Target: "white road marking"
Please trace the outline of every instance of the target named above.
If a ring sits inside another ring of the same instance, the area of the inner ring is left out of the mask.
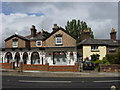
[[[105,81],[92,81],[95,82],[119,82],[120,80],[107,80]]]
[[[49,83],[49,82],[52,83],[71,83],[71,81],[33,81],[23,80],[19,80],[19,82],[38,82]]]

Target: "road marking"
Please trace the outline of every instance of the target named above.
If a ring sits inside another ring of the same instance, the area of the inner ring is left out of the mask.
[[[119,82],[120,80],[107,80],[105,81],[92,81],[95,82]]]
[[[71,83],[71,81],[33,81],[23,80],[19,80],[19,82],[37,82],[50,83]]]

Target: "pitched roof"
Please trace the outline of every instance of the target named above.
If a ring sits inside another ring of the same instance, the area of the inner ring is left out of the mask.
[[[5,41],[6,41],[14,37],[17,37],[23,40],[27,40],[28,42],[29,39],[23,36],[16,34],[13,35],[5,39]]]
[[[43,39],[45,40],[51,36],[58,31],[61,30],[69,35],[73,38],[76,39],[76,38],[67,31],[61,27],[57,28],[59,29],[54,30],[45,38]]]
[[[118,45],[118,40],[116,41],[109,39],[93,39],[89,38],[91,39],[86,39],[79,43],[78,46],[81,45],[103,45],[112,46],[116,46],[120,45],[119,43]]]
[[[26,36],[26,38],[28,38],[30,40],[44,40],[46,37],[45,33],[46,33],[44,30],[42,35],[41,32],[38,32],[35,37],[31,37],[31,35]],[[49,34],[49,33],[48,32],[48,34]]]

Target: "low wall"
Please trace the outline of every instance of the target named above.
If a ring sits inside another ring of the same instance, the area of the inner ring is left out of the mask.
[[[75,65],[71,65],[57,66],[49,65],[49,63],[43,64],[44,65],[38,64],[26,64],[20,63],[20,67],[16,69],[19,70],[33,70],[46,71],[66,71],[79,72],[80,70],[80,64],[79,63],[75,63]],[[13,69],[14,68],[12,63],[3,63],[2,66],[3,69]]]
[[[24,64],[19,68],[22,68],[22,70],[37,70],[44,71],[48,71],[48,64],[39,65],[31,64],[26,65],[28,64]]]
[[[100,72],[120,72],[120,64],[113,64],[107,65],[101,64],[100,67]]]
[[[0,68],[5,69],[13,69],[13,64],[11,63],[0,63],[1,68],[0,66]]]

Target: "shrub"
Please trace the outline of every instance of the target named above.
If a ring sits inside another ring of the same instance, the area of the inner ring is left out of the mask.
[[[105,56],[101,61],[101,64],[110,64],[110,63]]]
[[[91,60],[94,61],[98,60],[100,55],[98,54],[92,54],[91,56]]]
[[[120,64],[120,61],[118,57],[118,54],[107,54],[106,57],[110,64]]]

